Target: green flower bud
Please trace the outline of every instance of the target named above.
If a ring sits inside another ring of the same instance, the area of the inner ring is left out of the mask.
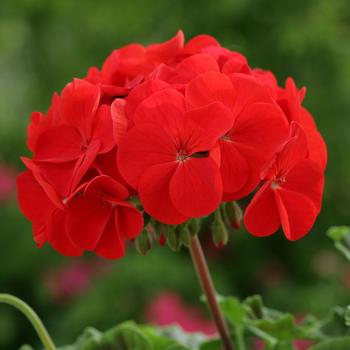
[[[243,214],[242,210],[238,204],[238,203],[234,201],[235,202],[230,202],[226,203],[226,210],[227,216],[230,222],[231,227],[235,228],[237,229],[241,227],[241,225],[243,218]]]
[[[137,236],[135,240],[135,246],[138,252],[142,255],[146,255],[151,248],[152,246],[152,240],[150,236],[146,230],[143,230],[140,235]]]
[[[222,217],[220,210],[218,209],[215,213],[215,217],[211,227],[212,231],[212,236],[214,244],[219,247],[226,245],[228,241],[228,232]]]

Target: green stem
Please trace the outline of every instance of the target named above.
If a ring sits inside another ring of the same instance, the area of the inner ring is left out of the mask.
[[[228,328],[223,315],[220,309],[216,298],[216,294],[212,279],[209,270],[200,242],[196,234],[192,239],[189,247],[192,258],[193,263],[195,267],[197,274],[199,280],[203,291],[206,297],[208,305],[222,341],[224,350],[233,350],[231,342],[230,335]]]
[[[235,334],[236,332],[237,346],[237,350],[246,350],[242,328],[239,328],[238,330],[237,328]]]
[[[14,307],[23,313],[33,326],[39,337],[46,350],[57,350],[53,342],[44,325],[38,316],[31,307],[20,299],[14,296],[7,294],[0,294],[0,303],[4,303],[10,305]]]

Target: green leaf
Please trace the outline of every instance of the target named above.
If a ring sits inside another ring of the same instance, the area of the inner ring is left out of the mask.
[[[340,241],[350,236],[350,227],[348,226],[333,226],[329,228],[327,232],[328,237],[329,237],[335,241]]]
[[[181,328],[177,326],[169,326],[171,327],[167,327],[160,329],[160,334],[165,337],[169,339],[171,339],[176,343],[188,348],[188,349],[195,350],[199,349],[201,344],[205,341],[207,340],[207,336],[203,334],[198,332],[194,333],[187,333]]]
[[[327,234],[334,242],[336,249],[340,251],[349,261],[350,259],[350,227],[346,226],[333,226],[328,229]]]
[[[170,346],[175,344],[175,341],[166,337],[162,335],[162,331],[160,329],[153,326],[145,325],[147,326],[139,326],[140,329],[143,333],[149,340],[152,344],[153,348],[153,350],[162,350],[166,349]]]
[[[309,350],[349,350],[350,348],[350,337],[342,337],[344,338],[339,338],[329,339],[315,345],[310,348]]]
[[[153,350],[152,344],[149,340],[135,324],[131,322],[126,322],[106,332],[103,336],[101,342],[97,348],[96,346],[96,350],[116,350],[114,349],[123,350]]]
[[[248,309],[250,311],[250,315],[256,318],[261,319],[259,318],[264,318],[265,314],[265,308],[262,299],[260,295],[253,295],[253,296],[246,298],[243,303]]]
[[[246,314],[245,310],[243,306],[237,298],[231,297],[220,297],[219,299],[220,307],[225,317],[236,327],[240,327],[244,325],[245,316]]]
[[[166,348],[166,350],[188,350],[190,349],[181,345],[175,344],[173,344]]]
[[[304,338],[305,334],[301,328],[296,325],[294,318],[291,314],[285,314],[277,319],[264,319],[252,321],[253,325],[271,336],[280,340],[288,340]]]
[[[350,306],[347,306],[345,313],[344,319],[345,317],[345,322],[346,326],[350,327]]]
[[[221,340],[217,339],[213,340],[212,340],[202,343],[199,349],[200,350],[221,350],[222,348],[222,344]]]

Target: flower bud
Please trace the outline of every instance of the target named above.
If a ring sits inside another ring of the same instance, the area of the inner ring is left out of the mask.
[[[181,225],[179,228],[180,234],[180,238],[181,242],[184,246],[189,247],[191,243],[192,237],[192,235],[188,224],[184,224],[186,225]]]
[[[175,226],[165,225],[163,226],[167,229],[165,229],[165,234],[168,246],[174,251],[179,251],[179,250],[181,246],[181,242],[179,234],[177,231],[177,229]]]
[[[200,219],[196,218],[192,218],[188,223],[188,226],[192,237],[198,234],[200,230],[201,224],[201,223]]]
[[[138,252],[142,255],[146,255],[151,248],[152,246],[152,240],[150,236],[146,230],[143,230],[141,234],[136,237],[135,242],[135,246]]]
[[[229,220],[231,227],[235,228],[237,229],[241,227],[241,225],[243,217],[242,209],[240,207],[237,202],[233,201],[234,202],[230,202],[226,203],[226,210],[227,216]]]
[[[212,231],[212,236],[214,244],[218,247],[221,247],[227,244],[228,240],[228,233],[227,229],[223,220],[219,208],[215,213],[215,217],[211,227]]]

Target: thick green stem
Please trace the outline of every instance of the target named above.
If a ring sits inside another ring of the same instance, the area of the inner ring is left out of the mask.
[[[208,305],[223,343],[224,350],[233,350],[232,346],[229,331],[223,315],[219,307],[217,302],[215,289],[213,283],[206,261],[200,242],[196,234],[191,240],[190,249],[191,254],[192,258],[197,274],[199,280],[203,291],[206,297]]]
[[[14,296],[7,294],[0,294],[0,303],[4,303],[10,305],[14,307],[23,313],[33,326],[39,337],[46,350],[57,350],[53,342],[44,325],[38,316],[31,307],[24,302],[20,299]]]

